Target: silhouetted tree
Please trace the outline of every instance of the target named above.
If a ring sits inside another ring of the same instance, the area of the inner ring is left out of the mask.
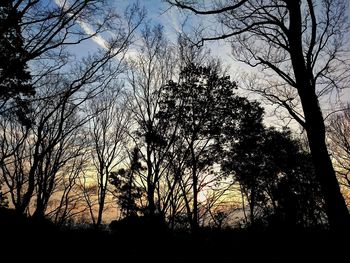
[[[108,181],[116,188],[115,192],[116,192],[117,201],[124,216],[129,217],[137,216],[139,211],[142,209],[138,202],[142,195],[142,191],[141,187],[137,186],[135,179],[137,173],[144,169],[140,161],[140,156],[139,149],[136,148],[135,147],[131,153],[130,160],[130,166],[126,169],[121,169],[116,172],[112,172]]]
[[[275,212],[280,218],[279,219],[288,226],[304,226],[302,227],[316,226],[324,223],[324,202],[321,191],[320,185],[317,181],[311,155],[302,148],[299,140],[293,139],[290,130],[285,130],[281,132],[272,129],[266,131],[265,140],[265,151],[270,161],[275,163],[275,174],[277,171],[277,180],[276,187],[272,191],[271,199],[277,204]]]
[[[9,112],[11,108],[26,126],[31,124],[26,115],[29,105],[28,96],[34,95],[34,88],[39,80],[48,74],[59,71],[70,62],[75,62],[67,51],[68,47],[79,44],[84,41],[88,40],[107,30],[115,31],[116,37],[108,38],[103,44],[104,48],[109,51],[111,56],[119,55],[120,46],[128,47],[131,40],[131,33],[143,19],[146,14],[135,4],[126,10],[124,20],[109,9],[106,1],[97,1],[93,0],[85,1],[76,0],[70,1],[63,1],[59,0],[50,2],[41,1],[3,0],[0,5],[0,62],[0,113]],[[96,17],[96,20],[91,20],[90,17]],[[139,21],[133,18],[139,16]],[[83,26],[89,24],[89,29]],[[29,70],[32,74],[33,78],[29,75]]]
[[[59,182],[64,175],[61,170],[73,159],[77,158],[82,154],[82,150],[85,146],[80,132],[80,128],[86,121],[89,116],[77,116],[77,112],[82,103],[89,98],[91,94],[84,98],[80,97],[78,100],[74,95],[73,88],[65,82],[65,80],[59,76],[52,77],[47,76],[45,83],[47,90],[40,90],[37,92],[38,100],[32,103],[32,112],[30,116],[34,121],[29,131],[25,129],[21,123],[5,118],[1,119],[1,127],[2,131],[1,140],[1,152],[2,156],[7,156],[1,164],[2,177],[11,197],[11,201],[16,210],[21,213],[25,213],[31,203],[33,197],[35,196],[35,202],[34,215],[37,217],[44,217],[47,206],[54,192],[56,192]],[[8,156],[8,152],[13,153]]]
[[[57,192],[59,184],[65,175],[63,171],[73,160],[83,155],[85,146],[80,127],[86,120],[77,116],[77,106],[72,98],[59,106],[54,102],[58,97],[54,96],[52,100],[47,100],[37,108],[37,115],[34,119],[37,123],[33,124],[34,132],[32,133],[37,134],[36,141],[29,141],[30,148],[30,153],[33,157],[33,160],[37,160],[37,164],[31,167],[31,171],[35,174],[35,210],[33,214],[34,217],[42,218],[45,216],[48,205],[53,195]],[[27,162],[31,163],[30,158]]]
[[[25,97],[34,95],[35,91],[33,86],[31,84],[31,77],[27,65],[27,52],[24,48],[23,39],[21,29],[21,15],[14,7],[14,1],[10,0],[5,0],[0,2],[0,113],[3,114],[5,113],[10,114],[10,112],[15,113],[21,122],[26,125],[30,125],[27,115],[29,104]]]
[[[265,78],[272,72],[273,80],[268,78],[266,85],[262,85],[261,89],[253,88],[280,106],[285,107],[288,112],[306,131],[317,178],[320,184],[325,201],[328,220],[332,229],[350,228],[350,216],[341,193],[328,151],[325,140],[325,127],[321,109],[319,103],[319,96],[326,94],[334,88],[339,86],[347,69],[347,55],[342,51],[345,44],[344,36],[347,31],[347,23],[346,19],[347,1],[341,0],[323,0],[319,2],[310,0],[296,1],[292,0],[274,1],[241,0],[237,1],[211,1],[205,5],[188,1],[174,0],[167,0],[171,4],[200,15],[212,15],[216,17],[220,28],[215,35],[206,35],[199,41],[226,39],[232,43],[233,53],[238,60],[254,67],[259,66],[265,73]],[[298,109],[298,97],[301,101],[302,115]]]
[[[286,130],[280,132],[273,129],[266,129],[258,133],[252,132],[247,140],[247,134],[237,140],[228,153],[227,163],[224,164],[226,169],[233,170],[235,177],[241,185],[248,202],[250,211],[249,223],[254,225],[256,219],[263,219],[276,220],[268,222],[271,224],[280,224],[288,227],[317,225],[322,223],[323,215],[323,201],[321,197],[320,186],[316,183],[314,171],[310,155],[302,150],[298,141],[292,139],[290,131]]]
[[[71,222],[77,218],[81,214],[86,211],[85,201],[81,192],[79,188],[79,179],[87,168],[88,162],[88,154],[84,151],[86,146],[87,146],[86,141],[82,140],[79,145],[82,149],[81,154],[77,156],[71,160],[65,165],[61,169],[60,174],[57,176],[56,181],[55,194],[50,198],[50,202],[48,202],[46,216],[48,218],[53,222],[58,225],[62,225],[68,222]],[[81,132],[79,136],[82,136]]]
[[[218,161],[220,150],[222,143],[225,139],[225,130],[230,129],[232,133],[239,131],[245,122],[250,122],[255,110],[262,110],[255,104],[250,102],[246,99],[235,95],[236,83],[231,81],[228,76],[220,76],[218,72],[218,66],[213,65],[205,67],[199,66],[193,64],[187,66],[181,71],[179,83],[171,81],[166,85],[162,91],[160,110],[158,114],[158,118],[169,120],[177,127],[177,139],[180,143],[179,148],[175,150],[177,154],[181,153],[183,161],[179,163],[178,174],[174,176],[179,176],[182,192],[189,221],[191,225],[192,231],[197,232],[199,221],[199,208],[198,195],[205,185],[212,181],[219,181],[220,178],[212,166]],[[189,178],[185,178],[185,174],[190,174]]]
[[[16,0],[12,1],[4,0],[1,5],[5,7],[6,12],[3,14],[10,14],[2,17],[3,21],[1,29],[1,33],[10,28],[16,28],[17,33],[22,33],[23,47],[18,49],[17,52],[23,52],[20,58],[23,63],[31,62],[35,64],[35,81],[48,73],[59,70],[62,66],[66,64],[69,57],[67,51],[67,47],[79,44],[84,41],[92,38],[107,29],[113,28],[117,33],[122,29],[118,20],[118,15],[111,12],[106,1],[98,1],[94,0],[84,1],[75,0],[71,1],[56,1],[50,2],[22,0]],[[94,30],[87,31],[79,25],[88,22]],[[98,17],[96,21],[90,17]],[[113,45],[112,40],[109,44]],[[112,26],[113,22],[116,25]]]
[[[174,52],[164,35],[163,28],[159,25],[152,27],[147,25],[142,32],[142,43],[140,51],[132,58],[129,61],[128,81],[132,89],[130,99],[130,109],[133,114],[134,120],[137,125],[137,130],[132,132],[131,136],[136,146],[140,151],[142,159],[147,169],[143,173],[138,176],[141,181],[146,193],[148,203],[146,213],[151,216],[161,212],[160,201],[157,189],[164,173],[164,165],[165,158],[172,144],[173,138],[170,136],[165,137],[168,128],[173,129],[164,123],[160,124],[156,117],[159,106],[159,97],[162,89],[166,82],[173,77],[176,69],[176,64]]]
[[[21,1],[17,1],[11,12],[21,8],[20,15],[22,19],[21,26],[26,28],[23,32],[24,49],[28,52],[27,60],[49,61],[42,72],[40,67],[35,67],[37,73],[35,82],[38,87],[35,99],[35,108],[31,114],[35,122],[30,129],[26,129],[6,116],[1,117],[1,154],[0,163],[5,184],[10,191],[11,200],[17,211],[24,214],[29,207],[33,197],[36,196],[36,214],[42,216],[56,186],[56,176],[61,164],[69,151],[73,152],[80,147],[68,147],[66,142],[72,140],[77,129],[85,124],[91,116],[80,111],[84,103],[94,97],[121,72],[121,63],[133,38],[134,32],[144,18],[144,12],[135,6],[126,10],[124,17],[125,21],[113,19],[117,28],[114,35],[106,44],[105,49],[98,50],[95,54],[83,59],[79,65],[66,65],[63,49],[66,45],[77,44],[84,40],[93,37],[74,27],[76,21],[83,18],[81,13],[83,9],[93,3],[100,4],[95,1],[75,1],[71,7],[66,1],[62,7],[47,5],[48,9],[43,8],[41,1],[28,1],[21,5]],[[64,64],[70,70],[68,79],[65,75],[67,71],[57,72]],[[104,20],[98,29],[105,28],[106,18],[100,18]],[[74,116],[79,116],[79,120],[72,121]],[[37,16],[33,16],[34,8],[38,12]],[[47,21],[55,21],[59,24],[52,24]],[[117,57],[119,61],[111,61]],[[93,14],[91,8],[88,13]],[[72,33],[75,37],[71,39]]]
[[[89,123],[89,132],[91,143],[91,153],[94,170],[96,174],[94,178],[97,184],[98,212],[96,219],[93,219],[97,227],[101,224],[105,207],[105,203],[108,192],[108,184],[111,173],[122,162],[125,157],[124,150],[124,145],[130,124],[130,114],[125,108],[125,104],[121,95],[121,89],[114,86],[112,92],[108,89],[104,92],[89,102],[88,106],[91,111],[92,118]]]
[[[191,220],[191,194],[192,189],[188,166],[189,152],[185,138],[180,135],[179,129],[180,119],[173,118],[162,111],[161,107],[165,106],[164,102],[167,97],[167,91],[165,87],[161,92],[160,112],[157,113],[157,118],[162,128],[163,137],[168,140],[170,148],[166,154],[165,161],[165,172],[157,190],[158,194],[158,200],[161,201],[159,205],[163,214],[167,217],[172,228],[176,227],[187,228]],[[218,69],[220,66],[220,62],[212,57],[208,49],[194,47],[188,39],[183,34],[179,35],[175,49],[176,53],[176,66],[179,68],[175,71],[180,73],[176,77],[180,82],[182,77],[181,72],[186,69],[194,65],[211,65],[207,67]],[[214,187],[216,179],[220,180],[219,173],[212,173],[210,165],[202,173],[201,179],[198,188],[202,192],[202,196],[210,188],[216,188],[220,194],[218,184]],[[202,200],[199,209],[199,223],[205,216],[203,215],[207,212],[207,206],[202,203],[208,200]],[[175,222],[179,218],[183,218],[183,214],[187,214],[188,221],[182,226]]]
[[[332,154],[332,157],[335,163],[335,166],[339,181],[339,182],[345,189],[350,187],[350,116],[349,103],[346,108],[343,112],[331,116],[327,127],[329,143]]]

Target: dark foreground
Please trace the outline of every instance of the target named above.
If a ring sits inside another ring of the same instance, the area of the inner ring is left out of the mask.
[[[0,213],[0,259],[10,259],[6,262],[70,262],[74,261],[81,262],[88,261],[105,262],[243,262],[322,262],[326,260],[330,262],[336,262],[340,260],[348,260],[348,252],[350,248],[348,244],[348,235],[344,233],[334,233],[324,230],[298,229],[261,230],[236,229],[217,230],[209,229],[201,229],[196,236],[182,231],[171,231],[163,227],[156,226],[152,224],[120,225],[112,231],[92,229],[87,227],[59,228],[45,220],[36,220]]]

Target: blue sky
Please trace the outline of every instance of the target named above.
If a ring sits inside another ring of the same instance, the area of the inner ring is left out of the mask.
[[[169,9],[169,5],[160,0],[108,0],[121,15],[127,6],[132,4],[138,1],[141,6],[145,6],[147,13],[147,22],[150,24],[159,24],[163,25],[165,34],[170,41],[176,41],[176,35],[181,29],[182,20],[186,19],[184,15],[179,13],[176,8]],[[213,55],[216,55],[223,59],[224,62],[231,66],[231,73],[234,74],[235,72],[246,71],[252,71],[242,64],[237,64],[231,56],[231,48],[223,42],[213,42],[206,45],[211,47]],[[92,52],[99,46],[96,42],[89,40],[81,46],[75,52],[85,55],[90,52]],[[197,24],[199,17],[191,16],[191,20],[187,21],[185,30],[190,31],[191,26]],[[349,99],[349,89],[344,92],[345,97]],[[206,22],[209,26],[210,26],[210,22]],[[54,2],[58,0],[50,0]]]
[[[142,6],[144,6],[147,11],[147,19],[149,23],[156,24],[161,24],[164,28],[165,33],[170,40],[174,40],[177,32],[181,29],[181,22],[184,17],[180,15],[174,7],[170,9],[168,4],[161,0],[118,0],[116,1],[112,1],[117,10],[120,10],[121,13],[127,6],[137,2]]]
[[[128,6],[138,2],[142,8],[143,5],[146,8],[147,16],[146,20],[148,24],[161,24],[164,28],[165,36],[172,41],[176,41],[176,34],[181,27],[181,15],[179,15],[175,8],[169,10],[169,6],[161,0],[142,0],[144,1],[136,0],[107,0],[111,5],[115,7],[116,12],[122,15],[124,11]],[[103,46],[99,40],[95,38],[95,41],[90,40],[86,41],[77,47],[72,47],[73,53],[78,56],[83,56],[94,52],[98,47],[103,48]],[[59,3],[60,1],[65,2],[62,0],[44,0],[46,1],[50,1],[53,3]]]

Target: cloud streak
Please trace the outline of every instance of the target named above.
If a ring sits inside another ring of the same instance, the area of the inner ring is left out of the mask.
[[[99,46],[106,50],[108,50],[108,44],[106,40],[101,36],[98,34],[96,34],[96,32],[91,25],[85,22],[80,19],[77,19],[77,22],[79,25],[84,31],[84,32],[90,36],[92,36],[92,40]],[[67,0],[54,0],[55,4],[59,7],[65,11],[67,11],[69,7],[69,4]],[[68,13],[69,16],[72,16],[72,14]]]

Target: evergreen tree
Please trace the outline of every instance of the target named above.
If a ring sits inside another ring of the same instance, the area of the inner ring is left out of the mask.
[[[27,57],[27,52],[23,49],[24,44],[20,26],[21,15],[13,7],[13,1],[9,0],[2,0],[0,3],[0,114],[11,113],[15,113],[21,121],[26,125],[28,121],[26,115],[29,106],[26,97],[29,96],[34,95],[34,89],[30,82],[31,82],[31,76],[26,65]]]
[[[140,207],[137,203],[137,199],[141,198],[142,194],[141,189],[135,185],[135,173],[143,169],[141,165],[139,153],[139,148],[134,148],[131,154],[130,167],[127,169],[120,169],[116,172],[112,172],[110,176],[110,183],[116,188],[117,200],[122,212],[125,217],[136,216],[138,211],[140,211]]]

